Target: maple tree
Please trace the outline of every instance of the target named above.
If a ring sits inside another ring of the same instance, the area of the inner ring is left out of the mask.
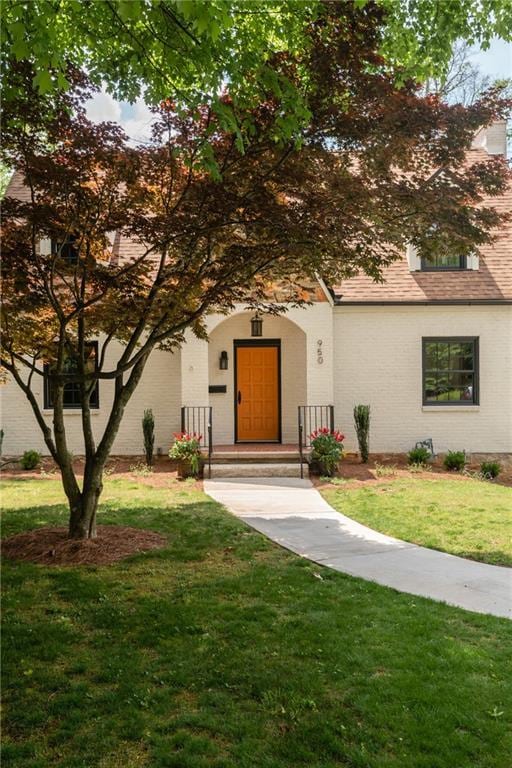
[[[379,280],[383,266],[400,257],[410,241],[425,255],[449,247],[465,255],[486,241],[502,216],[494,208],[479,206],[483,195],[500,195],[511,177],[504,160],[496,157],[468,166],[465,154],[477,129],[504,115],[511,105],[494,89],[469,108],[447,105],[435,96],[420,97],[418,84],[409,80],[399,89],[380,52],[384,16],[377,6],[332,5],[309,28],[308,53],[277,55],[272,62],[276,75],[295,80],[303,67],[311,73],[307,96],[310,121],[287,142],[276,142],[274,126],[282,105],[271,93],[255,107],[243,109],[226,92],[221,100],[236,112],[237,130],[226,130],[211,104],[187,111],[166,100],[156,111],[151,145],[133,148],[117,125],[90,123],[83,108],[91,87],[80,71],[67,70],[72,89],[58,99],[36,91],[31,67],[25,63],[10,68],[9,78],[18,97],[8,103],[1,158],[23,176],[26,193],[17,197],[7,194],[3,214],[3,281],[2,364],[27,396],[49,451],[59,467],[70,508],[70,537],[93,537],[104,468],[127,405],[155,348],[171,351],[183,343],[186,328],[206,338],[204,320],[209,312],[228,312],[238,303],[279,313],[284,307],[268,300],[268,285],[281,285],[281,300],[298,304],[305,302],[304,285],[321,275],[329,284],[362,270]],[[83,482],[77,478],[67,444],[64,392],[68,385],[76,386],[81,417],[85,460]],[[99,382],[111,382],[112,398],[103,434],[95,436],[91,419],[91,402]],[[45,376],[51,395],[53,426],[47,424],[33,383]],[[109,356],[114,340],[122,344],[116,360]],[[206,150],[212,161],[212,173],[201,162]],[[96,361],[91,356],[91,341],[99,343]]]
[[[305,68],[298,79],[290,79],[285,72],[277,72],[271,63],[274,53],[305,54],[311,42],[307,25],[327,12],[335,13],[336,3],[317,0],[259,0],[255,3],[238,0],[97,0],[88,3],[73,0],[4,0],[0,5],[1,66],[5,74],[13,62],[29,60],[34,70],[34,84],[41,94],[68,89],[67,66],[86,69],[95,85],[103,85],[117,98],[133,101],[142,95],[149,104],[157,104],[164,98],[179,99],[192,108],[209,100],[226,129],[232,127],[237,114],[217,97],[224,83],[228,82],[234,103],[254,107],[266,92],[279,99],[284,110],[278,113],[275,131],[285,138],[309,117],[304,91],[310,76]],[[455,42],[461,40],[487,48],[494,36],[512,41],[512,16],[509,3],[502,0],[451,0],[445,3],[428,0],[357,0],[341,3],[354,11],[376,7],[383,11],[379,47],[398,80],[411,76],[421,80],[445,75]],[[4,86],[3,103],[14,95]],[[344,9],[339,10],[340,20],[347,17]]]

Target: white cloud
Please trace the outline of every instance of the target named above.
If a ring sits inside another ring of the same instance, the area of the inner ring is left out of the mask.
[[[122,112],[121,104],[114,99],[111,95],[103,91],[101,91],[88,101],[86,108],[88,118],[94,122],[110,121],[120,123]]]
[[[86,106],[87,117],[94,122],[111,121],[120,125],[125,131],[132,143],[147,142],[151,136],[150,128],[154,117],[142,99],[138,99],[134,104],[116,101],[107,91],[102,90],[89,100]]]
[[[144,142],[149,140],[151,136],[151,125],[154,120],[154,116],[141,98],[132,105],[126,105],[123,110],[123,116],[120,122],[125,131],[130,139],[135,142]]]

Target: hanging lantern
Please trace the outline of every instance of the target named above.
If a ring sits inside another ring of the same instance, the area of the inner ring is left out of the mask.
[[[262,337],[262,331],[263,321],[257,313],[251,320],[251,337]]]
[[[219,362],[219,369],[222,370],[228,370],[228,355],[227,351],[222,351],[220,355]]]

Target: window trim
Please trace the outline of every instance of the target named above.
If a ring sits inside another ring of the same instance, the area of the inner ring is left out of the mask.
[[[44,369],[44,410],[52,410],[54,406],[51,400],[50,393],[50,384],[48,374],[49,364],[45,362]],[[94,348],[95,352],[94,353],[95,371],[98,371],[98,342],[97,340],[85,342],[86,346],[90,346]],[[99,385],[99,379],[96,383],[96,392],[97,394],[95,403],[90,401],[90,410],[98,410],[100,406]],[[81,404],[67,404],[63,403],[63,410],[81,410]]]
[[[459,255],[459,266],[437,266],[427,265],[425,257],[421,257],[421,271],[426,272],[458,272],[468,270],[467,261],[467,255]]]
[[[54,256],[58,255],[65,263],[72,266],[76,266],[80,262],[79,251],[74,245],[77,239],[75,235],[68,235],[65,241],[61,243],[57,238],[51,238],[50,242],[51,254]],[[62,249],[66,247],[74,252],[73,258],[70,258],[62,254]],[[59,255],[59,250],[61,251]]]
[[[457,407],[464,406],[468,408],[479,407],[480,403],[479,336],[437,336],[435,337],[422,337],[422,403],[423,407]],[[471,402],[462,400],[452,401],[426,400],[426,376],[427,372],[426,359],[427,355],[426,350],[428,343],[467,343],[469,342],[473,343],[474,355],[474,362],[472,371],[473,375],[473,399]]]

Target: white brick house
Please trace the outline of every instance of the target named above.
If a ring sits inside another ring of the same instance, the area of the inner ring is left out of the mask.
[[[371,450],[375,452],[405,452],[418,440],[431,437],[437,452],[461,448],[473,453],[512,453],[512,224],[508,223],[492,246],[484,247],[466,262],[448,254],[440,263],[423,263],[411,249],[384,272],[385,282],[379,285],[362,275],[328,288],[319,280],[313,304],[303,309],[291,308],[280,317],[262,315],[261,335],[253,336],[252,315],[241,305],[230,316],[212,315],[208,318],[209,341],[201,341],[191,335],[178,353],[155,351],[129,404],[114,445],[113,454],[133,455],[142,453],[141,417],[145,408],[153,409],[156,429],[155,447],[166,454],[174,433],[180,429],[182,408],[211,407],[213,446],[247,442],[298,443],[298,406],[333,406],[335,426],[345,432],[348,450],[357,450],[352,414],[355,404],[371,405]],[[19,454],[30,447],[48,453],[30,407],[15,383],[9,381],[1,388],[5,454]],[[504,124],[476,138],[473,156],[504,153]],[[93,419],[98,434],[106,422],[114,384],[102,380]],[[70,450],[79,455],[82,450],[79,410],[65,409]],[[512,190],[492,205],[512,212]],[[36,393],[44,407],[44,383]],[[109,354],[118,358],[115,344]],[[51,411],[44,411],[50,424]]]

